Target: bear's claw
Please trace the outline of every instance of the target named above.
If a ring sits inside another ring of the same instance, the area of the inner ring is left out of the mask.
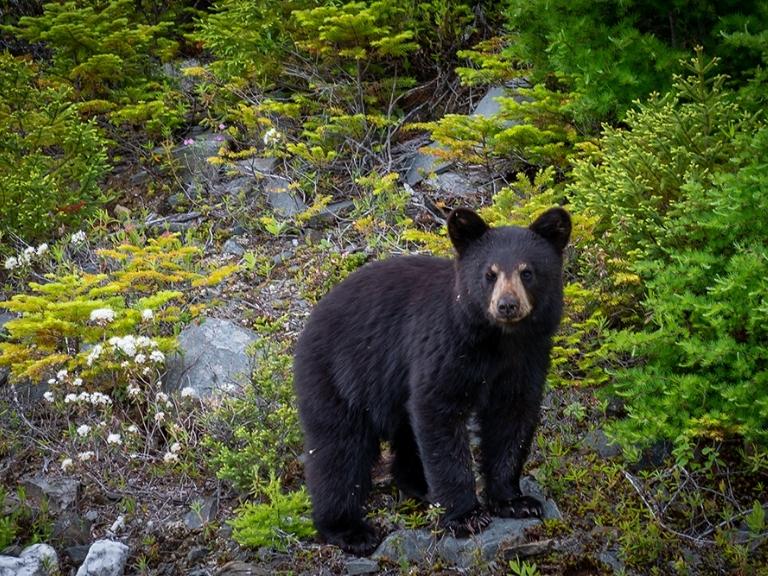
[[[530,496],[520,496],[496,503],[492,508],[492,512],[500,517],[507,518],[543,518],[543,504],[537,499]]]

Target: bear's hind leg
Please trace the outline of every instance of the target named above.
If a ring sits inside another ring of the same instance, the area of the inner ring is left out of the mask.
[[[394,457],[391,468],[392,474],[396,485],[405,496],[419,500],[427,501],[428,487],[423,466],[412,428],[406,417],[398,428],[390,442]]]
[[[379,442],[370,424],[364,416],[336,405],[332,411],[327,405],[324,410],[321,402],[316,402],[311,413],[318,418],[305,418],[307,460],[305,464],[305,474],[313,505],[313,520],[318,531],[325,542],[338,546],[347,552],[360,556],[372,553],[380,539],[374,528],[363,520],[363,506],[371,487],[371,469],[379,455]]]

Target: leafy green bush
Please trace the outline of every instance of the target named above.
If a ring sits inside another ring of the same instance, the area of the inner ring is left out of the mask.
[[[265,503],[246,503],[236,511],[236,517],[229,523],[234,527],[233,538],[239,545],[253,548],[268,547],[278,550],[285,550],[292,539],[308,538],[316,533],[308,513],[311,507],[309,496],[304,488],[288,494],[282,492],[280,481],[273,476],[263,489],[263,493],[269,501]]]
[[[611,289],[639,299],[633,306],[637,315],[624,313],[625,329],[612,333],[608,350],[618,355],[611,391],[626,399],[629,417],[614,427],[620,438],[628,444],[645,445],[655,439],[667,438],[676,442],[678,458],[687,459],[695,437],[742,437],[765,444],[768,440],[768,354],[765,347],[768,313],[768,249],[765,242],[768,229],[762,216],[768,208],[766,167],[768,160],[768,131],[762,118],[749,112],[753,105],[725,88],[723,76],[710,77],[714,65],[698,55],[688,66],[691,76],[674,80],[675,91],[662,98],[654,98],[626,116],[628,129],[606,129],[597,157],[578,163],[568,195],[579,212],[595,216],[598,243],[608,258],[620,262],[621,275],[636,277],[635,291],[628,293],[620,278]]]
[[[132,0],[109,0],[83,3],[71,1],[45,3],[42,16],[22,17],[16,26],[8,29],[30,42],[44,42],[53,52],[52,73],[68,82],[73,90],[73,98],[81,102],[79,109],[86,114],[105,114],[115,126],[141,127],[156,137],[182,123],[185,109],[179,94],[172,91],[160,72],[159,61],[167,60],[175,54],[179,44],[172,39],[174,23],[169,21],[145,23],[141,4]]]
[[[259,482],[273,475],[283,478],[287,470],[294,465],[301,450],[301,436],[292,385],[292,357],[283,343],[271,341],[266,335],[256,343],[257,365],[253,375],[253,386],[248,387],[243,398],[226,398],[211,417],[211,428],[214,432],[203,441],[210,452],[209,460],[218,477],[232,482],[239,490],[256,493]]]
[[[78,227],[104,200],[100,184],[108,169],[105,140],[94,123],[81,121],[76,109],[69,101],[70,91],[41,78],[34,66],[5,54],[0,54],[0,124],[0,131],[4,135],[0,143],[0,230],[13,233],[31,242],[45,237],[63,226]]]
[[[597,128],[602,119],[620,119],[635,99],[644,97],[654,91],[666,92],[672,72],[678,70],[677,61],[696,45],[703,45],[708,52],[726,59],[728,71],[738,75],[754,67],[760,60],[760,52],[751,47],[728,42],[728,33],[742,31],[757,33],[768,29],[768,11],[760,0],[741,2],[691,2],[684,0],[663,3],[653,0],[593,2],[589,0],[513,0],[506,11],[514,40],[508,45],[511,56],[532,64],[534,81],[561,84],[574,95],[569,108],[580,123]]]

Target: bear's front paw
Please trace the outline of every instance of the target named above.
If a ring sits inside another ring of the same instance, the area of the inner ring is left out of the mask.
[[[457,538],[465,538],[478,533],[485,529],[493,521],[489,513],[479,506],[468,512],[456,518],[443,518],[440,523],[440,528]]]
[[[494,514],[500,517],[507,518],[543,518],[543,506],[541,502],[535,498],[530,496],[519,496],[514,498],[498,502],[493,505],[491,509]]]
[[[350,527],[340,530],[325,530],[321,532],[321,539],[327,543],[337,546],[346,552],[358,556],[367,556],[375,550],[381,539],[378,533],[373,527],[366,523],[360,522]]]

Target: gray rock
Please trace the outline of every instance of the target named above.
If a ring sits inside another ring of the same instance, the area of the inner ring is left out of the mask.
[[[196,500],[185,515],[183,520],[186,527],[193,531],[201,528],[215,518],[218,508],[218,500],[214,496],[209,498]]]
[[[403,559],[415,563],[432,562],[437,559],[464,570],[471,570],[479,560],[486,562],[493,561],[501,552],[506,557],[531,555],[545,552],[559,545],[556,540],[529,543],[526,538],[526,530],[541,523],[540,519],[516,519],[494,518],[490,526],[480,533],[469,538],[456,538],[449,535],[436,536],[427,530],[399,530],[390,534],[373,554],[372,558],[398,562]],[[545,502],[543,514],[544,519],[563,519],[555,503],[543,496],[539,487],[532,479],[526,477],[521,480],[521,490],[525,494],[537,497]]]
[[[203,546],[198,546],[189,550],[186,556],[186,560],[188,564],[195,564],[206,558],[210,551],[207,547]]]
[[[89,543],[91,538],[91,521],[79,515],[76,510],[67,510],[59,515],[54,522],[52,533],[52,537],[57,546],[66,547],[77,545],[81,545]]]
[[[379,567],[378,561],[366,558],[353,558],[346,561],[346,571],[348,576],[356,576],[373,573],[377,571]]]
[[[307,209],[306,205],[302,199],[298,197],[294,191],[290,190],[290,180],[278,176],[270,175],[263,179],[263,189],[267,196],[267,201],[274,212],[279,216],[285,218],[289,218],[293,217]]]
[[[487,118],[493,117],[499,113],[501,109],[501,107],[497,99],[507,95],[507,89],[503,86],[492,86],[478,103],[473,111],[472,116],[479,116]]]
[[[25,488],[28,499],[39,506],[43,499],[47,499],[49,509],[55,513],[61,512],[76,504],[79,496],[80,483],[76,480],[67,478],[62,478],[49,480],[44,477],[35,477],[22,480],[22,484]]]
[[[235,166],[239,173],[247,176],[251,176],[263,174],[271,174],[274,170],[277,164],[277,159],[269,157],[265,158],[261,157],[254,157],[241,160],[235,162]]]
[[[611,569],[615,574],[625,574],[625,566],[619,557],[619,552],[615,550],[604,550],[598,557],[599,561]]]
[[[250,176],[241,176],[231,180],[214,186],[211,190],[211,195],[218,197],[227,197],[236,198],[242,194],[246,197],[250,196],[254,191],[256,184],[256,180]]]
[[[179,146],[172,151],[172,155],[177,165],[177,175],[185,190],[197,189],[201,191],[206,191],[219,182],[222,172],[220,166],[209,163],[207,158],[216,156],[220,148],[226,145],[227,136],[209,131],[193,135],[193,142]]]
[[[245,248],[241,246],[238,242],[230,238],[223,245],[222,249],[225,254],[229,254],[237,256],[242,256],[245,252]]]
[[[100,540],[93,543],[90,548],[84,562],[77,571],[76,576],[121,576],[123,574],[130,550],[128,546],[119,542],[107,540]]]
[[[333,224],[340,218],[354,208],[354,202],[351,200],[342,200],[344,201],[335,202],[328,205],[309,219],[308,224],[311,226],[316,225]]]
[[[449,171],[434,175],[426,180],[425,184],[432,189],[441,191],[443,193],[455,198],[465,198],[477,193],[480,185],[472,179],[466,176],[453,172]]]
[[[181,232],[198,226],[202,221],[202,217],[201,212],[193,211],[182,214],[175,214],[163,217],[153,213],[148,216],[145,223],[148,227],[163,231],[168,230],[172,232]]]
[[[53,547],[47,544],[40,543],[28,547],[23,550],[19,557],[26,560],[36,560],[51,573],[55,573],[58,569],[58,565],[59,563],[57,554]]]
[[[448,169],[453,163],[444,161],[426,151],[422,152],[421,149],[414,158],[405,177],[405,182],[412,186],[416,185],[426,177],[433,173],[437,174]],[[423,148],[430,149],[440,149],[444,147],[434,142]]]
[[[90,543],[85,545],[77,545],[68,547],[64,549],[64,555],[68,557],[68,558],[72,564],[79,565],[84,562],[90,548]]]
[[[619,456],[621,453],[621,448],[610,440],[602,429],[596,429],[586,434],[583,440],[585,446],[596,453],[603,458],[613,458]]]
[[[252,360],[248,353],[248,349],[259,337],[255,332],[239,326],[230,321],[207,317],[202,323],[189,325],[179,334],[179,342],[181,353],[169,357],[166,379],[166,388],[172,391],[190,386],[198,397],[207,397],[217,391],[226,391],[231,387],[240,388],[245,382],[249,382],[252,369]]]
[[[0,556],[0,576],[52,576],[59,573],[59,564],[57,555],[53,548],[46,544],[37,544],[24,549],[21,553],[19,557],[5,556]]]

